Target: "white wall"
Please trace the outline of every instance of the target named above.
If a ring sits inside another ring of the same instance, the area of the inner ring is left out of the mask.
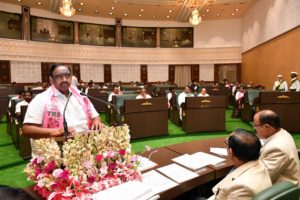
[[[259,0],[254,4],[244,16],[242,20],[242,53],[277,36],[295,27],[300,25],[300,0]]]
[[[168,80],[168,65],[149,65],[147,66],[148,74],[148,82],[166,81]]]
[[[28,83],[41,82],[41,62],[20,61],[19,61],[11,61],[11,82],[24,83]]]
[[[214,81],[214,64],[200,64],[199,69],[199,80],[210,81]]]
[[[80,70],[81,80],[85,81],[83,82],[88,82],[89,80],[93,80],[95,82],[104,82],[104,68],[103,64],[97,64],[81,63],[80,66]]]
[[[140,81],[140,65],[113,65],[111,66],[112,78],[112,82],[116,82],[120,81],[125,82],[136,81]]]

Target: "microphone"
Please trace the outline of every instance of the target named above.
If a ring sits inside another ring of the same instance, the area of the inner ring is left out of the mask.
[[[82,92],[80,92],[80,94],[87,97],[95,100],[105,104],[106,105],[108,105],[114,108],[117,113],[117,125],[120,126],[122,125],[121,117],[120,108],[117,106],[113,104],[98,98],[92,96],[84,93]]]
[[[73,95],[71,94],[73,93],[69,92],[69,95],[68,95],[66,104],[63,111],[63,121],[64,133],[64,137],[67,137],[68,135],[68,127],[67,122],[65,118],[65,114],[67,106],[71,96]]]

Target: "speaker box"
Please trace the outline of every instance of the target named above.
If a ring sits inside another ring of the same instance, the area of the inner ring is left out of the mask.
[[[122,23],[122,19],[120,18],[116,18],[115,21],[115,25],[120,25],[121,27]]]
[[[30,12],[30,8],[26,6],[22,6],[22,14],[28,14],[29,16]]]

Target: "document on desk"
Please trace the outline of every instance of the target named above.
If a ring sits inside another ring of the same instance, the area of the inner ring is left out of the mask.
[[[157,166],[158,166],[158,164],[152,161],[145,157],[139,156],[138,157],[138,161],[139,159],[140,163],[138,167],[138,170],[142,172],[146,170],[151,169]]]
[[[152,199],[157,196],[155,192],[147,185],[139,181],[131,181],[124,183],[107,189],[99,192],[92,195],[92,199],[95,200],[112,200],[116,199],[137,200],[145,200]]]
[[[178,183],[181,183],[194,178],[198,177],[199,175],[189,170],[174,163],[157,169],[159,171],[165,175]]]
[[[223,162],[225,159],[215,156],[202,152],[196,152],[198,153],[190,154],[192,155],[187,154],[177,157],[173,159],[172,160],[177,163],[195,171],[208,165],[214,165],[218,163]]]
[[[149,186],[157,194],[172,188],[178,185],[177,183],[163,175],[154,170],[149,171],[149,172],[142,174],[143,179],[143,183],[144,183]]]
[[[210,152],[221,156],[228,156],[227,149],[225,148],[221,148],[211,147],[210,150]]]

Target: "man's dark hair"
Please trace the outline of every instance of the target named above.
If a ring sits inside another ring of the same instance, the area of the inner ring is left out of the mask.
[[[232,135],[228,138],[228,146],[232,149],[233,155],[237,157],[240,160],[246,162],[258,159],[260,154],[261,144],[259,138],[255,135],[243,129],[238,129],[234,130]]]
[[[21,189],[9,187],[7,186],[1,186],[0,189],[0,199],[11,200],[32,200],[36,199],[34,198],[29,194],[25,191]]]
[[[29,93],[32,97],[33,95],[33,94],[31,90],[28,90],[24,91],[24,94],[25,96],[25,93]]]
[[[264,110],[259,113],[259,120],[260,124],[268,124],[274,128],[277,129],[281,127],[281,124],[279,116],[274,112],[270,110]]]
[[[53,72],[56,68],[60,66],[64,66],[68,68],[71,74],[71,70],[69,66],[61,64],[52,64],[50,68],[49,74],[53,79]]]

